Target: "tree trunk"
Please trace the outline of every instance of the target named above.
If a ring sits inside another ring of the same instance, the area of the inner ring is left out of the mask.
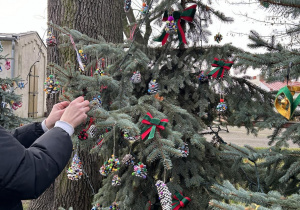
[[[93,38],[97,38],[100,34],[108,42],[119,43],[123,42],[123,37],[122,14],[124,17],[123,5],[123,1],[100,0],[87,0],[83,1],[63,0],[48,0],[48,21],[51,21],[55,24],[77,30]],[[29,210],[46,209],[53,210],[59,207],[68,208],[72,206],[74,210],[90,210],[93,197],[93,192],[89,182],[90,181],[95,191],[98,190],[101,184],[101,177],[98,171],[100,167],[97,155],[90,155],[88,150],[78,152],[83,165],[83,167],[89,178],[85,176],[79,181],[71,181],[68,179],[64,170],[56,180],[54,186],[53,185],[41,196],[37,199],[32,201]],[[70,50],[62,50],[57,47],[48,47],[47,51],[48,55],[48,63],[56,63],[62,66],[69,58],[70,54]],[[47,108],[49,113],[55,101],[48,97],[47,100]],[[58,33],[54,31],[54,35],[58,38]],[[72,61],[76,61],[75,57],[71,57]]]
[[[40,209],[55,210],[53,209],[54,193],[54,184],[52,184],[39,198],[30,202],[29,209],[33,209],[37,210]]]

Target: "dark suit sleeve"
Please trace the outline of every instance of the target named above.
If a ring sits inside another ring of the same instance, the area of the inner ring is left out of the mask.
[[[41,123],[30,123],[32,124],[25,125],[16,129],[12,132],[14,137],[26,148],[30,147],[34,141],[44,134],[44,132],[42,128]]]
[[[40,137],[27,149],[22,146],[11,134],[0,129],[0,177],[0,200],[13,196],[20,199],[31,199],[36,198],[45,191],[65,167],[71,155],[72,149],[72,144],[70,136],[62,128],[55,127]]]

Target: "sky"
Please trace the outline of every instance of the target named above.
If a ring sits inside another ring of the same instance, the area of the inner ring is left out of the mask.
[[[47,28],[47,0],[0,0],[1,9],[0,14],[0,33],[19,33],[31,31],[37,31],[42,38],[44,33]]]
[[[226,24],[216,19],[213,19],[213,23],[209,29],[212,34],[209,41],[209,44],[214,44],[218,45],[214,40],[213,36],[219,32],[223,35],[223,39],[219,44],[222,45],[226,43],[231,43],[235,46],[240,47],[247,51],[252,51],[246,46],[249,42],[248,37],[249,31],[253,29],[257,30],[262,35],[267,36],[274,34],[274,30],[281,31],[285,30],[285,25],[268,24],[249,19],[254,18],[263,21],[273,22],[275,21],[279,22],[281,17],[268,17],[273,14],[269,14],[258,2],[258,0],[213,0],[212,8],[222,11],[226,15],[234,18],[235,22],[231,24]],[[42,38],[46,39],[47,21],[47,0],[0,0],[1,9],[0,16],[0,33],[18,33],[32,31],[37,31]],[[243,2],[249,4],[240,4]],[[133,0],[136,1],[140,0]]]
[[[278,25],[271,26],[270,24],[261,23],[250,19],[238,14],[246,15],[251,18],[256,18],[263,21],[267,19],[269,14],[260,6],[257,0],[217,0],[213,1],[212,8],[218,9],[227,15],[234,18],[235,22],[231,24],[225,24],[215,18],[213,25],[209,28],[213,35],[210,37],[209,44],[219,44],[213,41],[213,36],[219,32],[223,35],[223,39],[220,44],[231,43],[236,46],[239,46],[247,49],[246,45],[248,42],[247,35],[251,29],[255,29],[263,35],[270,35],[273,31],[273,29],[278,28]],[[0,0],[1,9],[0,16],[1,21],[0,24],[0,33],[17,33],[31,31],[37,31],[42,38],[47,28],[46,20],[47,22],[47,0],[4,0]],[[239,4],[242,2],[257,2],[252,4]]]

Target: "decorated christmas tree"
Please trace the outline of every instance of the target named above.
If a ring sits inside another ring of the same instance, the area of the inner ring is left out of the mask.
[[[14,79],[6,78],[0,78],[0,104],[1,102],[0,109],[0,125],[5,128],[10,130],[14,128],[18,127],[24,123],[25,119],[19,117],[14,114],[14,110],[18,109],[22,105],[21,96],[16,94],[14,90],[25,83],[18,78],[12,78]],[[0,67],[1,65],[5,61],[6,56],[0,55]],[[1,68],[0,73],[1,75],[2,70]],[[1,42],[0,43],[1,47],[0,48],[2,47]]]
[[[226,22],[232,22],[232,19],[217,11],[204,2],[188,3],[184,1],[144,1],[139,16],[132,11],[131,2],[126,0],[124,7],[127,19],[124,32],[128,39],[123,43],[109,43],[102,37],[89,37],[83,33],[50,23],[50,27],[59,33],[58,40],[63,48],[71,49],[76,55],[76,61],[65,58],[66,62],[62,66],[52,62],[51,67],[62,88],[61,100],[71,100],[82,95],[90,102],[91,109],[87,122],[76,129],[72,139],[74,144],[74,157],[55,188],[63,192],[75,190],[74,186],[83,186],[86,194],[96,192],[90,203],[84,203],[83,209],[89,209],[92,202],[94,210],[105,209],[206,209],[210,207],[216,209],[295,209],[299,203],[299,151],[284,150],[280,148],[288,137],[298,143],[298,124],[293,125],[284,132],[278,132],[288,121],[274,110],[275,93],[265,91],[245,79],[228,75],[231,68],[261,67],[266,72],[279,68],[278,64],[285,52],[283,47],[265,42],[254,32],[250,39],[258,41],[253,46],[267,46],[273,48],[270,53],[260,55],[248,53],[229,44],[204,46],[202,42],[206,41],[209,34],[205,27],[211,22],[211,16],[215,16]],[[220,119],[218,128],[223,125],[220,120],[228,125],[244,126],[248,133],[257,134],[260,128],[276,128],[270,143],[279,140],[276,146],[259,150],[249,146],[242,147],[225,143],[217,131],[211,130],[214,137],[212,142],[206,140],[203,130]],[[297,51],[291,51],[294,56],[291,77],[297,79]],[[82,206],[82,199],[81,203],[62,201],[55,204],[65,208]],[[156,22],[162,26],[161,33],[155,38],[149,38]],[[87,162],[81,155],[82,150],[90,152],[95,163]],[[100,184],[90,180],[92,176],[99,176],[103,180]],[[216,43],[222,43],[222,34],[215,35]],[[285,72],[279,72],[277,79],[285,78]],[[290,1],[290,7],[295,6],[294,15],[299,7]],[[281,68],[286,70],[285,66],[291,62],[286,60]],[[281,1],[281,5],[288,4],[287,0]]]

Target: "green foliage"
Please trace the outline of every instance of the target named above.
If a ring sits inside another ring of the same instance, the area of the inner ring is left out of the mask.
[[[16,94],[15,94],[14,90],[16,85],[20,79],[18,78],[11,79],[9,78],[4,79],[0,78],[0,104],[1,102],[0,111],[0,125],[5,128],[10,130],[20,126],[20,124],[27,122],[29,121],[15,115],[13,110],[12,107],[12,103],[21,101],[21,96]],[[4,103],[5,105],[2,104]]]
[[[185,31],[188,38],[194,45],[190,47],[181,46],[177,48],[177,42],[169,42],[163,47],[154,47],[149,39],[152,30],[150,23],[158,23],[163,11],[172,8],[181,11],[187,6],[173,0],[153,2],[150,16],[146,18],[144,35],[137,29],[135,42],[127,41],[121,44],[106,43],[102,37],[92,39],[77,31],[52,25],[64,34],[72,34],[75,41],[89,56],[90,62],[85,69],[93,68],[98,58],[105,57],[109,65],[105,70],[105,76],[95,75],[91,77],[87,71],[81,74],[76,70],[78,66],[69,61],[63,67],[52,65],[63,87],[62,100],[72,100],[76,97],[82,95],[89,101],[101,94],[101,108],[92,108],[88,115],[96,119],[96,137],[90,138],[85,142],[80,142],[77,137],[73,137],[73,142],[80,145],[80,149],[86,149],[96,145],[90,152],[100,155],[98,161],[102,164],[113,154],[121,160],[126,154],[132,154],[137,162],[141,162],[147,166],[147,180],[132,175],[134,167],[122,165],[117,173],[123,182],[120,187],[111,186],[112,173],[103,178],[102,186],[94,197],[94,204],[99,203],[106,207],[116,200],[122,209],[144,209],[147,203],[159,203],[154,181],[160,179],[166,182],[171,192],[181,191],[192,200],[185,209],[207,209],[209,205],[214,209],[278,209],[294,208],[299,202],[299,174],[300,168],[299,151],[285,150],[280,149],[289,140],[299,144],[299,129],[298,123],[282,131],[282,127],[287,121],[274,111],[273,104],[275,95],[265,91],[243,78],[225,76],[223,79],[211,80],[209,84],[199,84],[197,77],[200,71],[211,71],[210,65],[215,57],[222,59],[235,61],[234,67],[244,71],[249,67],[260,68],[268,81],[283,80],[290,62],[294,63],[290,78],[299,78],[298,50],[290,51],[273,38],[269,41],[262,39],[257,32],[251,31],[250,40],[254,43],[249,46],[255,48],[264,47],[270,51],[263,54],[252,54],[228,44],[221,46],[199,46],[199,37],[205,42],[207,33],[204,26],[199,31],[200,17],[206,17],[205,24],[211,23],[211,16],[216,16],[227,23],[233,20],[202,2],[197,2],[200,14],[195,17],[194,23],[186,26]],[[227,124],[246,127],[248,133],[256,134],[261,129],[276,127],[269,144],[276,143],[276,147],[258,150],[249,146],[241,147],[223,144],[217,146],[207,141],[200,133],[206,126],[211,124],[218,115],[216,111],[220,93],[224,94],[228,109],[222,117]],[[143,126],[142,120],[148,111],[155,118],[169,120],[166,129],[156,132],[153,139],[138,139]],[[159,84],[161,100],[147,94],[148,84],[151,79],[156,79]],[[141,71],[142,81],[138,84],[131,83],[130,78],[135,70]],[[190,155],[183,158],[179,149],[184,143],[188,144]],[[142,18],[136,21],[131,10],[128,14],[128,25],[143,22]],[[292,1],[286,1],[269,2],[272,8]],[[64,38],[60,48],[70,48],[70,41]],[[87,127],[86,123],[75,130],[76,134]],[[282,13],[296,15],[295,11],[285,9]],[[123,138],[125,131],[132,140]],[[98,147],[96,143],[102,139],[102,146]],[[198,32],[200,36],[194,39],[193,34]],[[290,33],[294,33],[299,29],[295,29]],[[107,87],[104,91],[101,86]]]
[[[242,188],[237,189],[237,188],[233,186],[230,182],[224,181],[223,185],[216,184],[210,188],[211,190],[220,195],[225,199],[230,200],[237,201],[235,202],[243,203],[243,205],[230,205],[214,200],[210,201],[210,205],[213,206],[213,209],[244,209],[241,207],[249,206],[253,203],[255,204],[255,208],[248,208],[250,209],[254,209],[257,207],[258,210],[263,209],[263,210],[272,209],[276,209],[280,210],[287,209],[299,209],[300,195],[298,194],[293,194],[287,197],[285,197],[276,191],[270,191],[267,193],[254,192],[250,192]]]

